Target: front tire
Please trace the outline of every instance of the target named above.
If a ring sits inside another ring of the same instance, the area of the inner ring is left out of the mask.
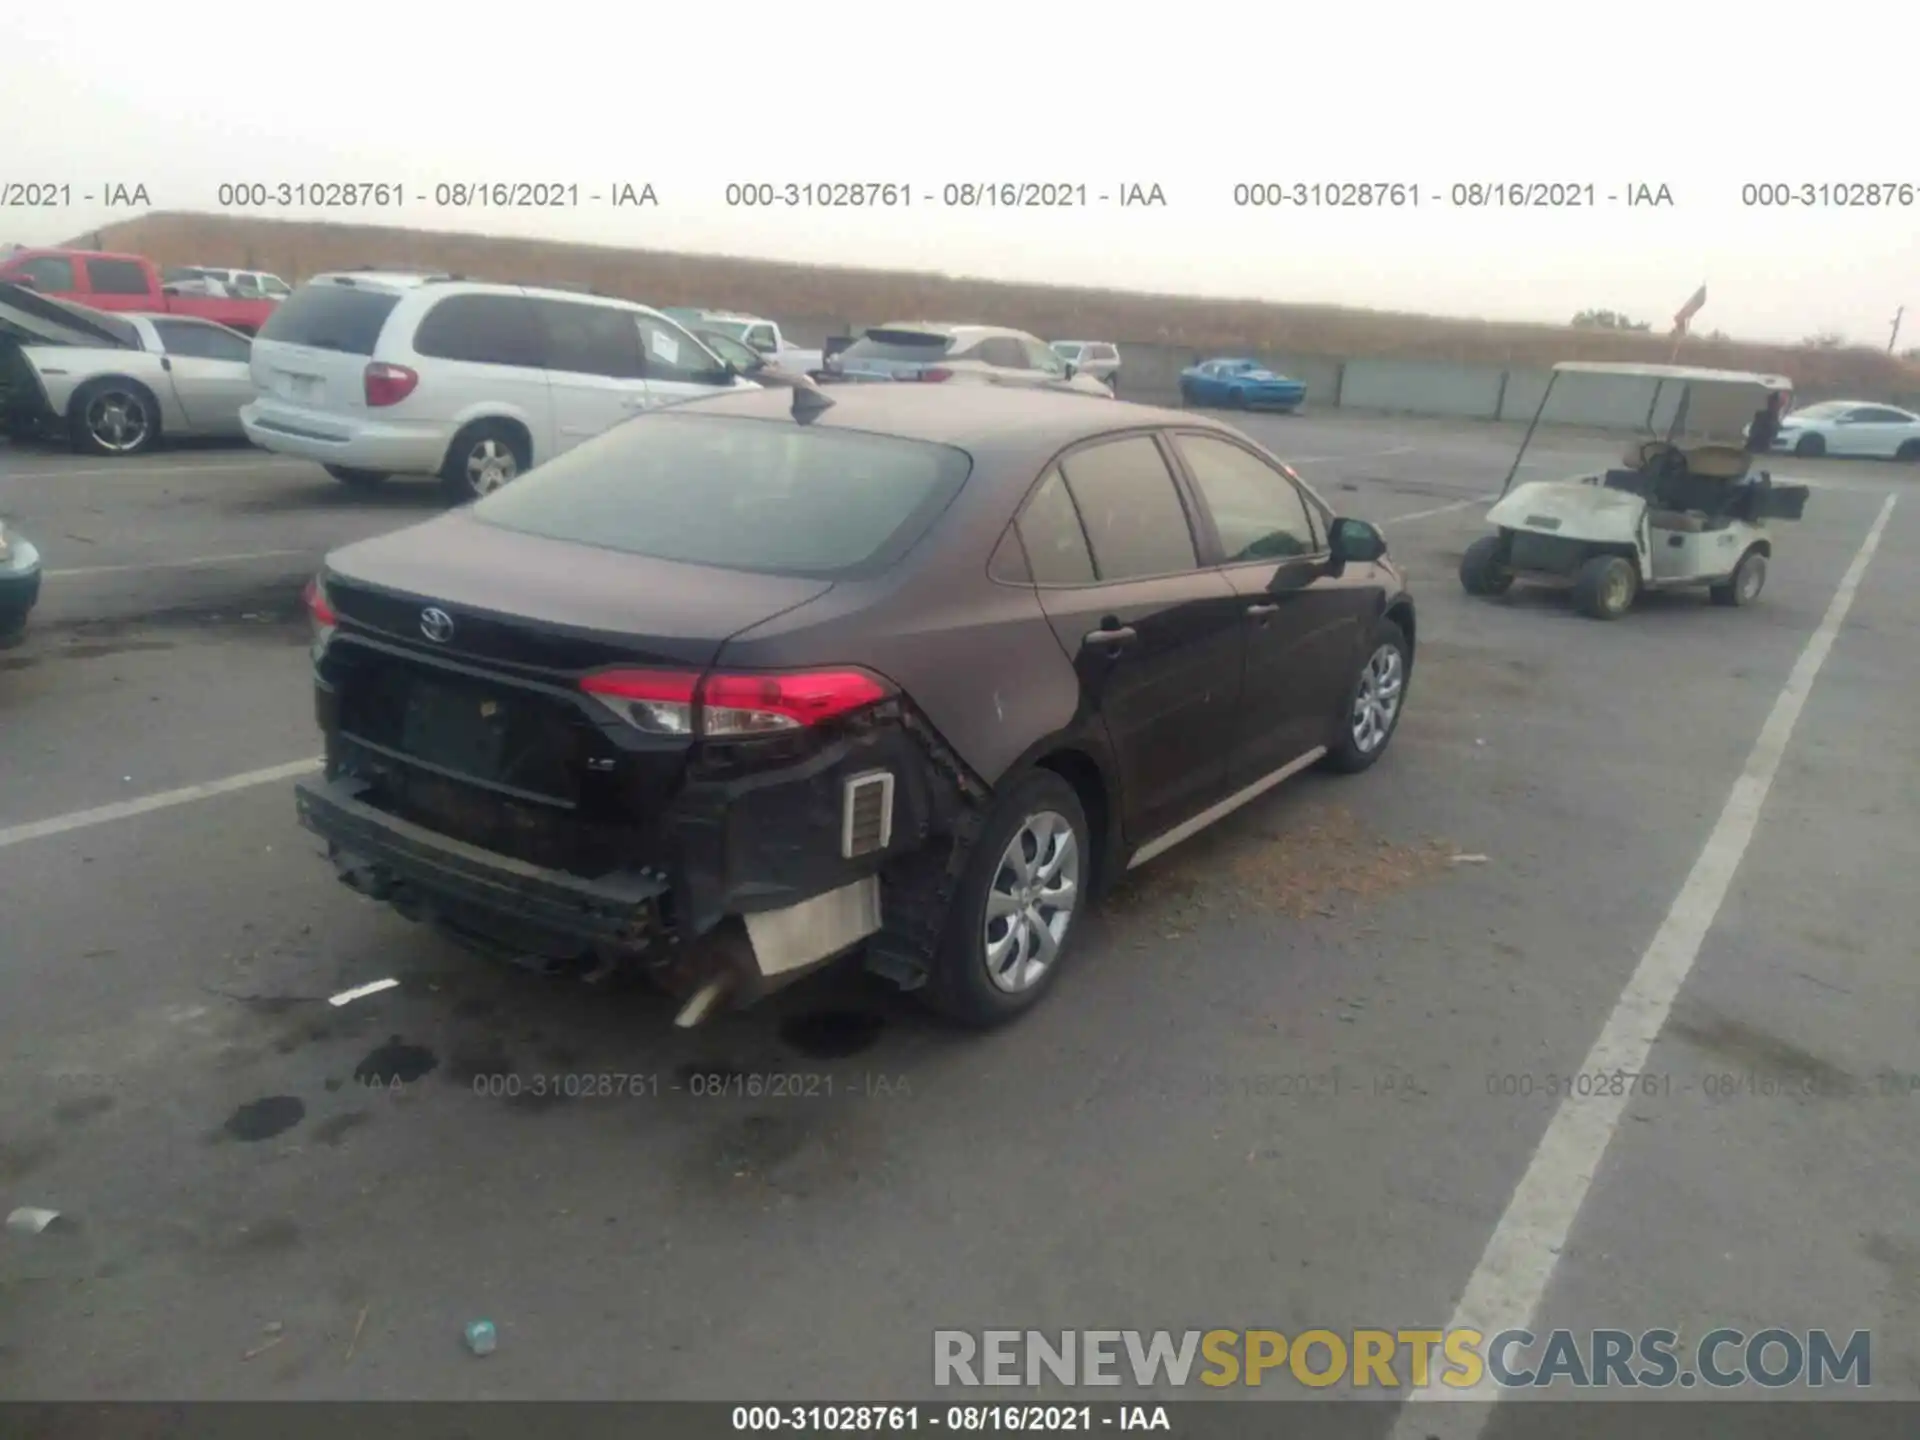
[[[1465,552],[1459,565],[1459,577],[1465,592],[1472,596],[1493,597],[1507,593],[1515,578],[1504,562],[1502,537],[1487,536],[1474,541]]]
[[[1729,607],[1737,607],[1751,604],[1758,598],[1765,583],[1768,561],[1758,548],[1747,550],[1726,583],[1711,586],[1709,593],[1713,604]]]
[[[1364,661],[1348,689],[1331,745],[1321,764],[1337,773],[1354,774],[1370,768],[1385,753],[1401,717],[1411,669],[1411,649],[1404,632],[1391,620],[1382,619],[1376,626]]]
[[[1035,770],[1010,787],[993,806],[975,844],[964,879],[952,902],[929,984],[915,993],[932,1009],[951,1020],[975,1029],[1003,1024],[1034,1007],[1050,987],[1077,938],[1090,895],[1094,854],[1084,809],[1073,787],[1052,771]]]
[[[349,467],[325,465],[324,469],[331,477],[353,489],[364,490],[376,488],[384,483],[389,477],[387,473]]]
[[[1824,438],[1817,434],[1806,434],[1796,444],[1793,452],[1796,456],[1812,458],[1824,455],[1826,448]]]
[[[1573,589],[1574,606],[1582,613],[1592,618],[1603,620],[1616,620],[1631,608],[1638,591],[1638,575],[1632,563],[1617,555],[1602,555],[1585,561],[1576,574]]]
[[[475,422],[459,432],[450,446],[439,477],[453,502],[462,504],[479,499],[511,482],[532,466],[528,442],[517,426],[505,421],[494,419]]]
[[[1897,461],[1909,463],[1920,462],[1920,439],[1904,441],[1898,448],[1894,457]]]
[[[84,455],[126,458],[147,452],[157,443],[160,435],[160,413],[157,401],[144,386],[125,380],[104,380],[87,383],[74,398],[69,408],[69,429],[73,450]]]

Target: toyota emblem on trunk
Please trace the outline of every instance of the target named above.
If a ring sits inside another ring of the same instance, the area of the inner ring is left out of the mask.
[[[437,607],[430,607],[421,611],[420,626],[422,634],[431,641],[443,644],[451,638],[454,630],[454,622],[448,613]]]

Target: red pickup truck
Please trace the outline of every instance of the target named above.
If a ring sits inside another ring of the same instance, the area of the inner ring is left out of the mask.
[[[158,266],[140,256],[68,249],[20,249],[0,262],[0,280],[23,284],[39,293],[109,312],[172,313],[209,320],[250,335],[256,333],[274,309],[276,302],[175,293],[162,283]]]

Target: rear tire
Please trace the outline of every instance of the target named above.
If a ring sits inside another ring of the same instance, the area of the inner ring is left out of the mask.
[[[88,382],[73,398],[69,406],[69,433],[73,449],[80,454],[125,459],[148,451],[158,442],[161,428],[160,409],[155,397],[142,385],[129,380],[107,379]]]
[[[1817,457],[1823,455],[1826,449],[1824,438],[1816,434],[1809,434],[1802,437],[1795,445],[1793,453],[1801,457]]]
[[[1630,609],[1637,594],[1639,577],[1633,565],[1619,555],[1605,555],[1591,558],[1582,565],[1576,575],[1573,588],[1573,604],[1582,613],[1592,618],[1604,620],[1618,619]]]
[[[1761,593],[1766,579],[1767,559],[1756,547],[1748,550],[1741,558],[1727,582],[1710,587],[1709,595],[1713,604],[1729,607],[1738,607],[1753,603]]]
[[[439,476],[452,502],[463,505],[502,487],[532,467],[527,439],[516,425],[496,418],[474,422],[457,434],[450,446]]]
[[[324,469],[331,477],[353,489],[366,490],[376,488],[384,483],[389,477],[387,473],[332,465],[325,465]]]
[[[1505,594],[1513,584],[1514,576],[1503,562],[1503,542],[1500,536],[1487,536],[1474,541],[1467,549],[1460,562],[1459,575],[1463,588],[1469,595],[1491,597]]]
[[[1324,768],[1342,774],[1356,774],[1371,767],[1385,753],[1403,714],[1413,658],[1404,632],[1395,622],[1383,618],[1377,623],[1362,663],[1347,690],[1334,729],[1334,739],[1321,763]]]
[[[995,802],[979,834],[961,884],[952,902],[928,984],[913,993],[928,1007],[957,1024],[982,1029],[1005,1023],[1033,1008],[1052,985],[1085,924],[1095,859],[1084,809],[1073,787],[1063,777],[1044,769],[1031,772],[1015,783]],[[1021,875],[1019,859],[1033,865],[1031,881]],[[990,918],[990,902],[1007,913]]]

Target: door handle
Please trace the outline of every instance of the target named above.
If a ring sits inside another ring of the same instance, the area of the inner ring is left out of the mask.
[[[1280,608],[1279,604],[1267,603],[1256,603],[1248,606],[1246,612],[1250,617],[1263,618],[1277,612]]]
[[[1115,628],[1095,630],[1087,633],[1084,638],[1084,643],[1091,647],[1118,648],[1129,644],[1137,638],[1137,632],[1132,626],[1121,626]]]

